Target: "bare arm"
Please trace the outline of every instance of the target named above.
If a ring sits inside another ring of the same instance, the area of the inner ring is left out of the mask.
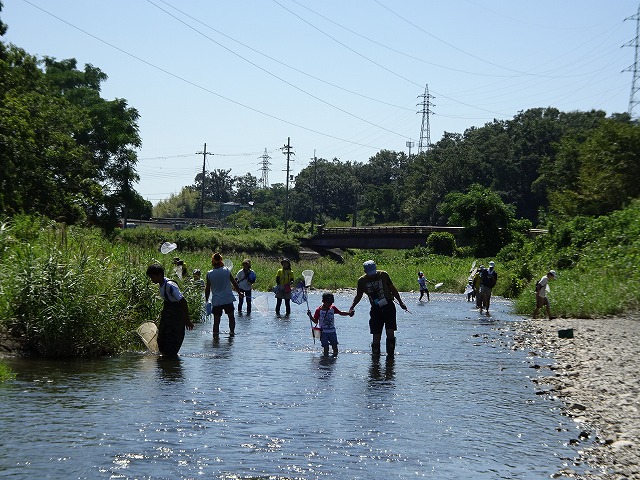
[[[400,297],[400,295],[397,289],[393,283],[389,283],[389,288],[394,298],[397,299],[399,305],[403,310],[407,310],[407,306],[404,303]]]
[[[190,319],[189,313],[188,304],[185,298],[184,297],[180,300],[179,304],[182,306],[183,314],[183,319],[185,326],[188,330],[193,330],[194,326]]]

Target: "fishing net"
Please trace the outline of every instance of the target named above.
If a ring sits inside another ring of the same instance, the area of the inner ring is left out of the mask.
[[[307,295],[306,290],[302,284],[301,284],[295,288],[291,293],[291,300],[295,303],[299,305],[307,301]]]
[[[160,353],[159,348],[157,342],[157,336],[158,332],[157,325],[152,322],[146,322],[138,327],[137,332],[150,352],[158,354]]]

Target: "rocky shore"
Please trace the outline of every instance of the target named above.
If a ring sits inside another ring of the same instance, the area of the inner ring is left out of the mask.
[[[575,461],[581,467],[575,470],[570,468],[557,473],[557,478],[579,478],[587,480],[640,480],[640,313],[628,316],[594,319],[579,319],[527,320],[519,324],[514,339],[516,348],[523,348],[531,354],[533,368],[539,368],[540,375],[533,375],[539,394],[556,397],[564,403],[564,412],[580,425],[580,433],[571,443],[580,446],[584,445]],[[555,363],[547,371],[541,363],[536,363],[536,357],[552,357]],[[564,330],[563,336],[573,334],[573,338],[560,338],[559,330]],[[583,469],[587,470],[583,473],[577,473]]]

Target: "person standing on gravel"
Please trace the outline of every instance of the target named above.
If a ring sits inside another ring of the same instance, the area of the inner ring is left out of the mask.
[[[482,314],[484,309],[486,309],[486,315],[490,317],[489,309],[492,292],[492,288],[496,285],[498,276],[495,270],[495,262],[490,260],[488,269],[482,271],[481,276],[481,284],[480,295],[481,299],[480,306],[480,314]]]
[[[551,314],[549,301],[546,296],[547,290],[548,285],[551,280],[555,280],[557,275],[555,270],[550,270],[547,274],[540,279],[536,284],[536,307],[533,313],[533,318],[537,318],[536,317],[540,308],[545,307],[547,313],[548,319],[554,319]]]

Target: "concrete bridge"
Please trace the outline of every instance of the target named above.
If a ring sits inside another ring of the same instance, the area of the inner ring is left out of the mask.
[[[318,227],[318,233],[312,237],[301,242],[304,247],[323,249],[337,248],[386,249],[409,249],[419,246],[425,246],[427,238],[433,232],[450,232],[455,238],[459,246],[462,240],[463,227],[417,226],[371,226],[369,227]]]
[[[463,236],[464,227],[426,226],[390,226],[348,227],[324,227],[319,226],[317,234],[310,238],[301,241],[302,246],[314,249],[349,248],[374,249],[410,249],[419,246],[426,246],[427,239],[430,234],[436,232],[447,232],[453,235],[458,246],[464,246],[466,242]],[[529,233],[533,236],[547,233],[545,229],[531,229]]]

